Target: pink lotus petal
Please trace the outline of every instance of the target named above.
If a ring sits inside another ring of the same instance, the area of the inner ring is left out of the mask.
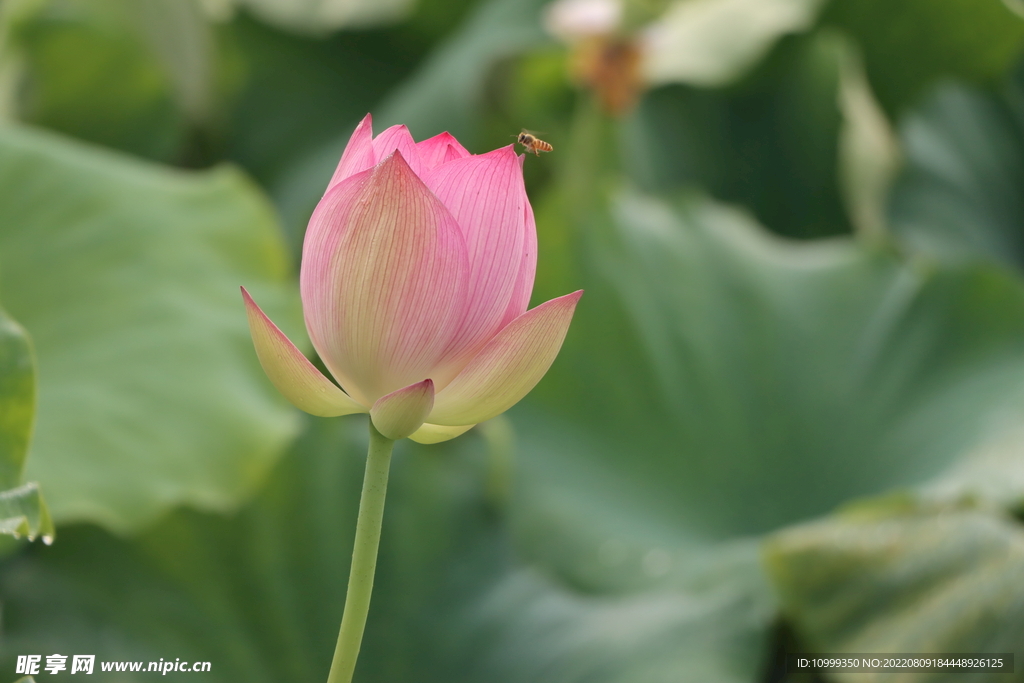
[[[455,219],[406,164],[401,153],[397,152],[370,171],[357,174],[340,183],[322,199],[309,223],[305,239],[300,281],[307,326],[313,344],[336,379],[359,401],[371,406],[379,397],[427,377],[451,342],[465,314],[469,268],[465,244]]]
[[[402,125],[396,125],[387,129],[374,139],[372,143],[373,150],[378,162],[385,159],[395,151],[399,151],[408,165],[417,176],[422,177],[425,171],[417,146],[406,126]]]
[[[507,309],[501,323],[501,328],[527,311],[532,293],[535,280],[538,248],[535,217],[532,207],[527,199],[524,203],[525,213],[524,231],[525,241],[523,255],[512,296]]]
[[[459,149],[454,146],[449,146],[447,149],[444,161],[446,163],[465,156],[469,156],[468,152],[465,154],[461,153]],[[461,149],[465,152],[464,148]],[[461,144],[459,147],[461,148]]]
[[[351,136],[327,189],[329,190],[343,180],[355,174],[371,168],[377,162],[372,145],[372,116],[368,113],[357,126]]]
[[[309,361],[265,314],[253,300],[243,286],[241,289],[247,312],[250,329],[257,355],[267,375],[278,390],[297,407],[313,415],[328,417],[367,412],[366,408],[353,400],[327,378]]]
[[[370,410],[370,416],[374,426],[383,436],[395,440],[408,437],[420,428],[433,407],[434,395],[434,386],[430,378],[390,393],[378,399]]]
[[[551,300],[529,311],[510,323],[482,349],[447,387],[436,395],[434,409],[428,418],[431,424],[456,426],[482,422],[508,410],[532,389],[547,371],[560,349],[577,303],[582,294],[582,290]]]
[[[424,423],[420,428],[411,434],[408,438],[422,444],[436,444],[456,438],[476,425],[448,426],[444,426],[428,423]]]
[[[425,169],[429,171],[453,159],[470,156],[470,154],[448,131],[440,134],[416,144]]]
[[[447,356],[451,365],[432,377],[442,389],[470,355],[474,355],[481,346],[500,329],[514,292],[523,264],[523,256],[526,240],[524,227],[526,198],[520,161],[510,146],[486,154],[467,157],[449,162],[427,175],[426,182],[454,216],[463,232],[468,250],[470,267],[468,307],[465,320]]]

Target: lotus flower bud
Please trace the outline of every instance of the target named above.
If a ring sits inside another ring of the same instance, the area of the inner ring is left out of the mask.
[[[300,409],[320,417],[369,412],[375,427],[387,437],[434,443],[450,439],[507,410],[529,392],[547,371],[561,347],[581,291],[556,298],[527,311],[536,269],[537,239],[533,213],[523,185],[522,160],[510,146],[473,156],[447,132],[416,144],[405,126],[393,126],[374,138],[369,114],[356,128],[325,193],[311,217],[305,237],[300,276],[304,320],[314,347],[337,384],[322,375],[269,319],[242,288],[252,336],[260,362],[277,389]]]

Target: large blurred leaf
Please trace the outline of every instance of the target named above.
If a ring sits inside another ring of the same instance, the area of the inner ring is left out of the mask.
[[[916,102],[927,88],[940,78],[957,77],[977,83],[994,83],[1003,75],[1010,64],[1024,50],[1024,18],[1014,13],[1000,0],[860,0],[832,0],[826,8],[823,20],[825,24],[839,27],[856,39],[863,51],[869,79],[882,104],[891,115]]]
[[[1024,639],[1024,596],[1018,578],[1024,570],[1024,527],[1007,513],[1024,505],[1024,427],[1018,417],[995,424],[992,436],[945,473],[913,491],[852,503],[830,518],[775,533],[765,546],[766,563],[782,602],[783,612],[808,649],[829,652],[1015,652],[1018,658],[1024,655],[1019,648]],[[909,674],[872,677],[858,675],[858,679],[897,681],[910,680]],[[949,680],[943,675],[912,674],[914,680]],[[967,680],[988,681],[992,674],[976,674]],[[853,680],[851,676],[835,675],[838,680]],[[1024,680],[1019,670],[1013,680]]]
[[[1024,653],[1024,583],[1024,528],[1018,521],[968,508],[931,510],[906,503],[880,501],[872,505],[865,504],[842,515],[776,535],[767,546],[767,562],[783,602],[783,609],[812,652],[1016,653],[1018,660]],[[979,673],[830,674],[836,681],[963,681],[1024,680],[1018,663],[1014,676]]]
[[[8,563],[0,575],[7,635],[4,667],[16,652],[95,652],[98,660],[178,658],[213,662],[207,680],[248,683],[323,680],[327,671],[340,617],[365,445],[363,419],[317,421],[275,475],[266,491],[233,520],[181,511],[132,542],[120,541],[92,527],[65,528],[60,544]],[[752,682],[758,667],[764,629],[772,604],[757,580],[621,597],[580,594],[520,562],[510,551],[497,510],[483,497],[486,476],[477,438],[471,434],[441,448],[400,444],[394,463],[373,603],[356,681],[576,683]],[[744,552],[743,572],[757,574],[756,556]],[[98,671],[97,680],[122,680]]]
[[[808,29],[813,24],[823,0],[676,0],[657,21],[647,27],[648,35],[645,64],[646,77],[651,84],[686,83],[701,86],[719,86],[733,81],[763,57],[780,37]]]
[[[633,565],[638,581],[667,575],[692,563],[707,543],[765,532],[825,513],[847,499],[923,482],[946,470],[987,434],[994,420],[1024,411],[1024,291],[1016,279],[989,267],[922,268],[847,240],[806,244],[783,241],[766,233],[742,214],[694,196],[673,205],[626,191],[615,198],[606,221],[592,221],[566,254],[581,253],[584,295],[559,360],[517,414],[526,486],[518,508],[522,542],[557,570],[591,587],[620,583],[623,569],[601,561],[602,548],[636,549],[619,560]],[[542,236],[559,229],[540,210]],[[543,263],[541,268],[566,270],[566,261]]]
[[[982,258],[1024,268],[1024,139],[1024,110],[1016,109],[1004,99],[958,85],[946,85],[935,92],[924,105],[906,118],[901,133],[907,157],[907,167],[893,193],[890,209],[892,230],[912,248],[936,257],[955,260]]]
[[[283,323],[291,322],[282,304],[291,302],[285,253],[268,205],[246,180],[230,169],[192,175],[171,172],[39,133],[10,128],[0,131],[0,287],[9,310],[32,335],[38,360],[38,417],[28,475],[42,484],[57,520],[94,520],[122,532],[139,527],[174,505],[185,503],[216,509],[231,508],[259,482],[295,429],[295,418],[265,380],[253,354],[238,290],[240,284],[256,288],[255,297],[276,311]]]
[[[742,214],[694,196],[672,203],[621,191],[607,217],[583,222],[583,235],[567,234],[543,204],[538,212],[542,237],[558,260],[541,268],[573,272],[587,290],[562,353],[549,375],[513,416],[519,428],[522,482],[514,502],[517,541],[528,557],[572,583],[590,590],[641,590],[676,585],[730,551],[731,542],[819,515],[856,496],[919,485],[936,506],[974,500],[993,521],[992,505],[1019,505],[1023,475],[1019,433],[1005,433],[1024,416],[1024,293],[1016,279],[988,266],[961,266],[926,269],[855,241],[797,244],[769,236]],[[773,578],[804,646],[819,651],[1007,651],[1020,636],[1017,568],[997,533],[982,543],[979,529],[952,530],[923,514],[904,530],[865,525],[854,538],[825,521],[811,543],[773,564]],[[720,564],[714,569],[720,587],[744,584]],[[932,593],[932,568],[939,567],[944,585]],[[1004,518],[997,525],[1016,536],[1020,526]],[[976,569],[963,561],[984,544]],[[800,540],[801,528],[779,537]],[[541,274],[544,288],[558,279]],[[886,564],[899,548],[899,564]]]
[[[196,141],[189,138],[199,127],[209,124],[215,108],[216,63],[212,33],[194,0],[47,0],[35,3],[35,10],[21,12],[11,29],[11,36],[25,68],[24,96],[19,108],[22,119],[88,140],[155,159],[184,161],[197,151],[185,149]]]
[[[745,204],[772,230],[792,237],[814,237],[850,232],[837,179],[839,138],[843,120],[838,104],[842,66],[847,56],[846,45],[834,35],[818,33],[811,36],[786,39],[757,71],[729,90],[710,90],[673,86],[651,91],[624,127],[624,161],[629,174],[645,189],[663,191],[697,183],[707,188],[718,199]]]
[[[1024,501],[1024,423],[1017,414],[995,421],[990,436],[957,462],[955,466],[916,490],[914,495],[926,505],[939,508],[960,505],[966,501],[990,510],[1001,511],[1023,510]]]

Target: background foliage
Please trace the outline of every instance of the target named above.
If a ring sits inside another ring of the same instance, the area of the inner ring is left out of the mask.
[[[780,667],[784,652],[1016,652],[1018,674],[958,676],[957,680],[1024,680],[1024,133],[1024,11],[1017,0],[687,0],[627,3],[623,23],[604,45],[635,45],[652,26],[669,38],[633,72],[612,60],[597,78],[579,72],[586,44],[561,41],[542,0],[377,1],[199,0],[2,0],[0,21],[0,532],[57,540],[52,546],[2,538],[0,679],[13,680],[17,654],[96,653],[98,660],[210,660],[209,674],[170,674],[168,680],[307,681],[325,679],[340,616],[365,447],[363,418],[303,419],[273,392],[253,355],[237,286],[253,288],[290,335],[302,335],[295,275],[304,226],[356,121],[372,110],[376,129],[405,122],[418,139],[449,129],[475,153],[506,144],[523,127],[542,130],[556,152],[525,164],[541,244],[536,302],[579,288],[587,290],[561,355],[541,385],[509,414],[444,445],[398,446],[375,597],[356,679],[364,682],[751,683],[847,680],[827,673],[801,679]],[[637,99],[609,112],[607,94],[616,86]],[[145,676],[96,672],[97,680],[132,681]]]

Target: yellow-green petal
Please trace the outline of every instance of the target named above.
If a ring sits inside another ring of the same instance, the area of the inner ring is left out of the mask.
[[[434,409],[428,418],[431,423],[441,425],[463,425],[483,422],[509,409],[529,392],[546,373],[562,345],[577,303],[582,295],[580,291],[551,300],[525,313],[510,323],[497,334],[435,398]]]
[[[247,312],[250,329],[257,355],[264,370],[273,384],[289,401],[302,410],[315,416],[330,417],[367,412],[366,408],[355,401],[323,375],[297,348],[263,312],[243,287],[241,289]]]
[[[369,412],[374,426],[383,436],[394,440],[406,438],[420,428],[433,406],[434,396],[434,386],[432,380],[427,379],[387,394],[376,401]]]
[[[464,433],[476,425],[447,426],[428,423],[424,423],[421,427],[409,436],[410,439],[422,444],[434,444],[439,443],[453,439]]]

